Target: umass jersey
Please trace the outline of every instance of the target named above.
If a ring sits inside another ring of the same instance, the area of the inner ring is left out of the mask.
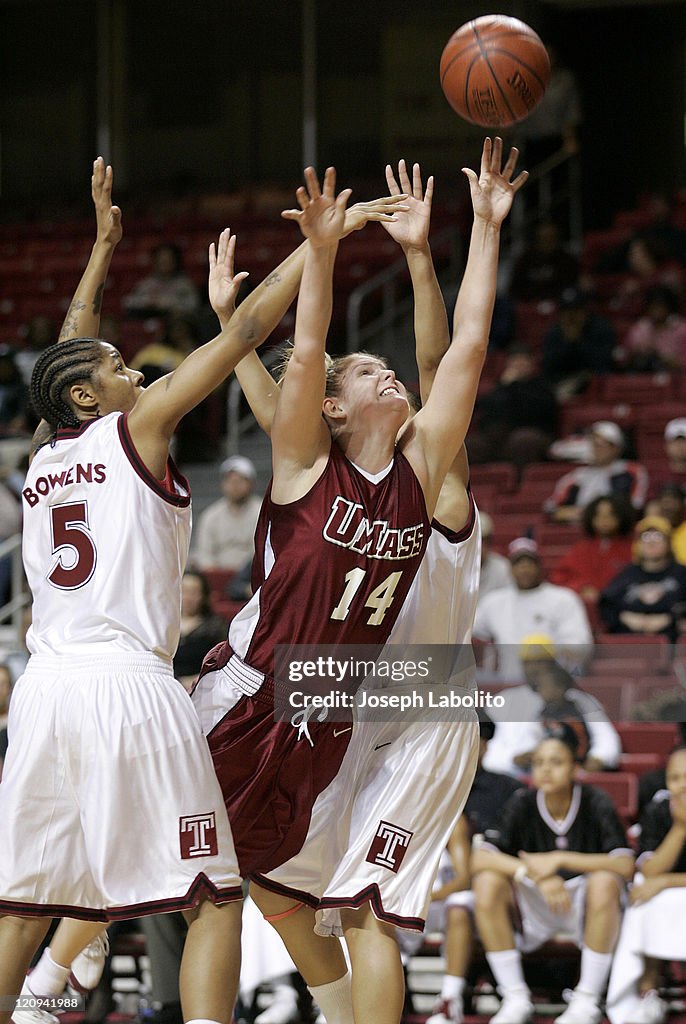
[[[59,429],[55,442],[39,448],[29,469],[22,492],[24,566],[33,597],[32,625],[26,639],[31,654],[89,653],[98,645],[106,645],[109,652],[151,652],[168,660],[175,654],[180,632],[180,582],[187,559],[190,534],[190,495],[188,485],[169,459],[165,480],[157,481],[140,460],[129,435],[126,415],[115,413],[85,422],[79,429]]]
[[[423,558],[430,532],[423,491],[406,457],[398,451],[388,470],[372,479],[348,460],[334,443],[324,473],[305,496],[284,506],[273,502],[268,489],[257,529],[254,581],[260,584],[250,601],[232,621],[229,634],[230,647],[251,666],[269,675],[273,673],[272,654],[275,644],[382,645],[387,640]]]
[[[578,853],[617,855],[633,854],[626,837],[625,831],[610,797],[604,791],[589,785],[576,783],[574,787],[568,813],[563,821],[557,821],[550,814],[545,804],[544,794],[540,790],[530,789],[519,790],[508,801],[503,812],[501,825],[494,837],[495,844],[500,851],[515,857],[522,851],[532,853],[566,850]],[[559,872],[566,878],[574,877],[574,872]]]

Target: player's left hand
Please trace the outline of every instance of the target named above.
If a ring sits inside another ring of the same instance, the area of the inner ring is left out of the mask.
[[[122,215],[120,207],[112,205],[113,168],[109,165],[106,166],[102,157],[97,157],[93,164],[93,172],[91,182],[91,189],[96,215],[97,231],[96,242],[104,243],[114,246],[121,240],[123,232],[121,219]]]
[[[396,221],[398,213],[408,210],[405,201],[408,197],[402,194],[381,197],[370,201],[357,203],[346,210],[343,237],[355,231],[361,230],[369,221],[376,221],[386,224]]]
[[[336,173],[333,167],[327,168],[321,189],[314,167],[307,167],[304,172],[306,187],[301,186],[295,194],[301,210],[290,209],[282,212],[282,217],[297,221],[303,234],[309,241],[313,248],[321,248],[334,245],[342,237],[345,227],[345,209],[352,190],[345,189],[335,196]]]
[[[664,877],[659,877],[646,878],[641,882],[633,885],[630,892],[629,897],[630,903],[635,906],[640,905],[647,902],[666,888]]]
[[[208,295],[211,306],[221,321],[226,321],[232,316],[235,309],[236,299],[241,283],[248,277],[248,272],[241,272],[234,274],[234,260],[236,240],[236,234],[232,235],[229,228],[225,228],[221,233],[216,248],[214,242],[209,245],[209,266]]]
[[[405,161],[401,159],[398,165],[398,177],[397,181],[390,163],[386,168],[386,179],[391,197],[403,193],[407,195],[404,212],[399,212],[392,222],[383,225],[388,234],[405,250],[412,248],[423,249],[428,245],[429,232],[434,183],[433,175],[427,179],[426,191],[423,190],[420,165],[416,162],[413,166],[413,176],[411,182],[408,174]]]
[[[487,137],[484,142],[479,176],[470,168],[462,168],[469,181],[471,195],[475,219],[480,219],[499,227],[509,212],[514,196],[528,179],[528,171],[522,171],[512,180],[518,156],[518,150],[513,147],[505,165],[501,171],[502,155],[502,139],[497,136],[493,142]]]

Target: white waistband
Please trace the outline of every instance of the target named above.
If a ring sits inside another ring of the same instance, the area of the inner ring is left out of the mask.
[[[92,653],[66,653],[62,655],[48,654],[31,654],[25,671],[33,673],[43,671],[85,674],[90,672],[115,671],[121,670],[135,672],[158,673],[173,675],[172,662],[150,652],[143,652],[112,650],[106,653],[97,647]]]
[[[253,668],[242,660],[237,654],[233,654],[222,670],[241,691],[249,695],[255,695],[263,684],[265,677],[263,673]]]

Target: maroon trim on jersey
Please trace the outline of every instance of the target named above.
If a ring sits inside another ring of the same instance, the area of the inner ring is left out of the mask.
[[[440,533],[451,543],[457,544],[467,539],[473,531],[476,520],[476,508],[473,496],[469,485],[467,490],[469,501],[469,514],[468,519],[464,527],[458,533],[452,530],[435,519],[432,520],[431,527],[435,530]]]
[[[77,438],[89,427],[98,421],[101,417],[95,417],[84,421],[77,427],[58,427],[55,434],[55,440],[65,440]],[[49,444],[51,442],[45,442]]]
[[[369,902],[375,915],[378,919],[396,926],[419,932],[424,931],[425,919],[412,917],[407,917],[391,913],[384,910],[381,893],[377,883],[374,883],[350,897],[325,897],[320,900],[318,909],[322,910],[329,909],[342,909],[346,908],[359,909],[364,902]]]
[[[66,905],[24,903],[19,901],[0,901],[0,913],[18,917],[70,917],[79,920],[106,922],[190,909],[198,904],[201,898],[208,898],[215,906],[244,899],[241,886],[218,889],[205,874],[201,872],[195,879],[185,896],[97,910]]]
[[[127,420],[128,414],[123,414],[118,418],[117,426],[119,437],[124,451],[136,473],[157,495],[170,504],[179,507],[187,507],[190,503],[190,488],[187,479],[180,473],[170,455],[167,460],[167,467],[164,480],[160,481],[156,479],[142,461],[134,445],[128,430]],[[181,487],[187,491],[186,495],[179,494],[172,488],[172,481],[176,481]]]
[[[254,873],[249,876],[250,880],[256,882],[258,885],[267,890],[283,896],[291,897],[315,909],[319,906],[319,900],[311,894],[305,891],[284,885],[273,880],[267,876],[259,873]]]

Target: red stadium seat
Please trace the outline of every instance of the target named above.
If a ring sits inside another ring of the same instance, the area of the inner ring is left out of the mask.
[[[623,751],[627,754],[658,754],[665,758],[680,741],[680,733],[676,723],[653,723],[618,721],[616,727],[620,737]]]
[[[634,753],[636,754],[623,753],[620,758],[619,771],[633,774],[639,777],[647,772],[655,770],[663,766],[665,759],[658,753]]]
[[[470,467],[470,480],[475,489],[481,483],[498,485],[501,492],[513,492],[517,485],[517,476],[514,466],[508,462],[495,462],[486,464],[481,464]]]
[[[615,633],[606,633],[602,632],[596,638],[596,646],[594,654],[596,658],[639,657],[648,662],[652,667],[653,672],[667,669],[670,663],[671,649],[668,638],[663,635],[647,635]]]
[[[657,406],[674,397],[674,385],[672,377],[668,373],[621,374],[610,374],[603,377],[601,387],[601,399],[610,402],[625,402],[631,405],[639,404]]]
[[[638,811],[638,781],[636,775],[620,771],[616,772],[579,772],[580,781],[593,785],[605,791],[611,798],[620,816],[628,822],[635,821]]]
[[[616,721],[629,717],[635,702],[634,691],[634,683],[619,676],[586,675],[579,678],[579,687],[585,692],[596,698],[600,703],[611,720]]]

